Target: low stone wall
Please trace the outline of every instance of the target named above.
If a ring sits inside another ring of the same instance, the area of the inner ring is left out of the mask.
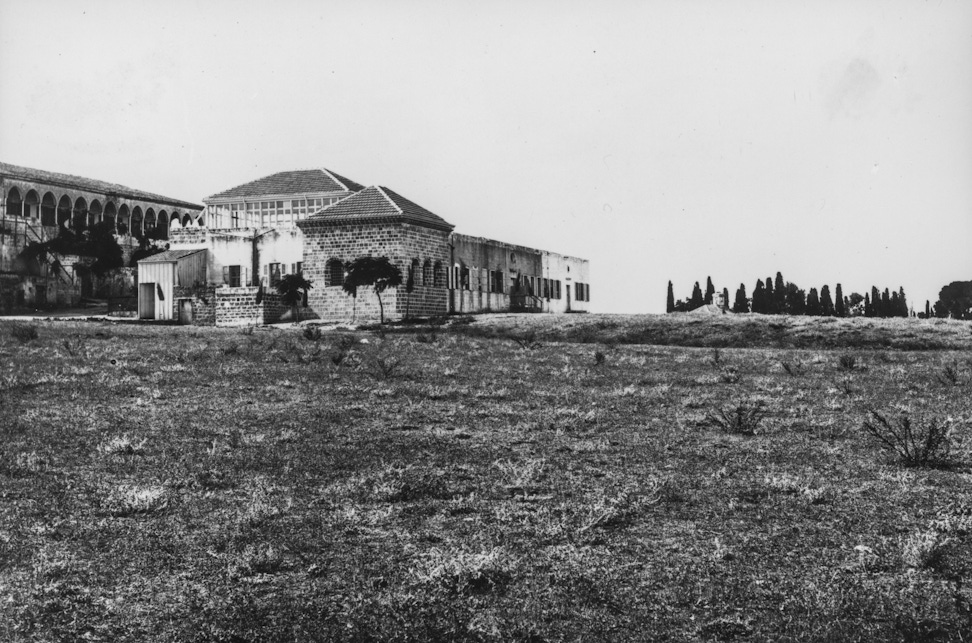
[[[223,286],[215,289],[215,313],[214,318],[216,326],[235,326],[258,325],[278,323],[289,316],[291,308],[283,303],[278,293],[264,291],[261,303],[257,303],[258,287],[233,287]],[[311,318],[305,316],[302,308],[301,319]]]
[[[212,326],[216,324],[216,310],[217,304],[216,287],[210,285],[190,287],[175,286],[173,290],[173,319],[180,320],[180,313],[181,301],[188,299],[192,301],[192,319],[188,322],[194,325]]]

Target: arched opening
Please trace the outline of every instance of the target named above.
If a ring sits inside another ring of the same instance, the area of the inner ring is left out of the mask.
[[[87,226],[88,209],[86,200],[82,197],[79,197],[75,200],[72,215],[72,227],[75,232],[82,232]]]
[[[410,265],[409,265],[407,278],[410,279],[413,286],[418,285],[417,281],[419,277],[419,261],[417,258],[413,258]],[[408,282],[406,280],[406,285]]]
[[[182,222],[183,227],[188,227],[192,221],[191,215],[187,214],[186,213],[183,217]]]
[[[57,213],[57,225],[62,226],[66,228],[70,227],[71,215],[71,211],[72,209],[70,197],[64,194],[58,202]]]
[[[344,265],[340,260],[331,258],[327,261],[325,267],[325,286],[341,286],[344,282]]]
[[[88,220],[88,225],[91,226],[95,225],[101,222],[102,218],[102,204],[97,200],[93,200],[88,209],[89,213]]]
[[[132,210],[130,226],[130,234],[133,236],[140,237],[144,235],[143,222],[143,212],[139,206],[135,206]]]
[[[116,208],[113,202],[109,202],[106,204],[103,215],[103,220],[109,224],[112,230],[116,230]]]
[[[426,259],[423,265],[422,270],[422,286],[433,286],[432,277],[432,264],[430,259]]]
[[[182,228],[179,217],[174,213],[169,226],[169,230],[177,230]]]
[[[17,187],[11,187],[6,197],[6,217],[21,217],[23,210],[23,198]]]
[[[116,230],[119,235],[125,235],[129,234],[131,221],[130,222],[131,215],[127,204],[122,204],[119,208],[116,223]]]
[[[41,226],[57,226],[57,209],[56,200],[52,192],[46,192],[41,203]]]
[[[155,211],[151,208],[148,208],[145,213],[143,226],[144,235],[148,237],[152,235],[156,225],[157,219]]]
[[[435,261],[433,268],[433,285],[436,287],[445,287],[445,275],[443,267],[441,261]]]
[[[31,189],[26,194],[24,202],[24,215],[35,221],[40,218],[40,199],[38,194],[35,190]]]

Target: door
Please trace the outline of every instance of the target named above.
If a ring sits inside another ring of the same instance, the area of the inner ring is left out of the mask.
[[[179,302],[179,323],[185,325],[191,325],[193,321],[193,303],[191,299],[181,299]]]
[[[566,311],[569,312],[571,311],[571,287],[570,283],[565,285],[566,301]]]
[[[139,283],[138,305],[139,319],[155,319],[155,293],[156,285],[153,281],[152,283]]]

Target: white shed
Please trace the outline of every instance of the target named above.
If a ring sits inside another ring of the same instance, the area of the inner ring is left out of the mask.
[[[189,287],[206,283],[207,249],[192,249],[188,250],[169,250],[138,261],[138,319],[174,320],[175,310],[174,300],[176,287]]]

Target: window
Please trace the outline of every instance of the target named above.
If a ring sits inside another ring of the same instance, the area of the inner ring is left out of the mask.
[[[554,298],[558,300],[561,299],[561,284],[560,280],[555,280],[554,283],[555,286],[554,291]]]
[[[441,261],[436,261],[433,267],[433,285],[436,287],[445,287],[445,277],[443,267]]]
[[[269,280],[269,284],[271,287],[275,285],[280,282],[282,274],[281,271],[281,263],[269,263],[268,266]]]
[[[492,272],[493,288],[493,292],[500,294],[504,293],[504,282],[503,284],[504,274],[501,269]]]
[[[470,290],[470,271],[468,267],[462,266],[460,273],[461,288],[464,290]]]
[[[340,260],[331,258],[327,261],[325,267],[325,286],[341,286],[344,282],[344,268],[343,264]]]
[[[426,259],[423,265],[422,270],[422,285],[427,286],[433,285],[432,264],[430,260]]]
[[[242,284],[242,271],[241,266],[237,265],[223,266],[223,280],[225,284],[231,287],[240,287]]]

